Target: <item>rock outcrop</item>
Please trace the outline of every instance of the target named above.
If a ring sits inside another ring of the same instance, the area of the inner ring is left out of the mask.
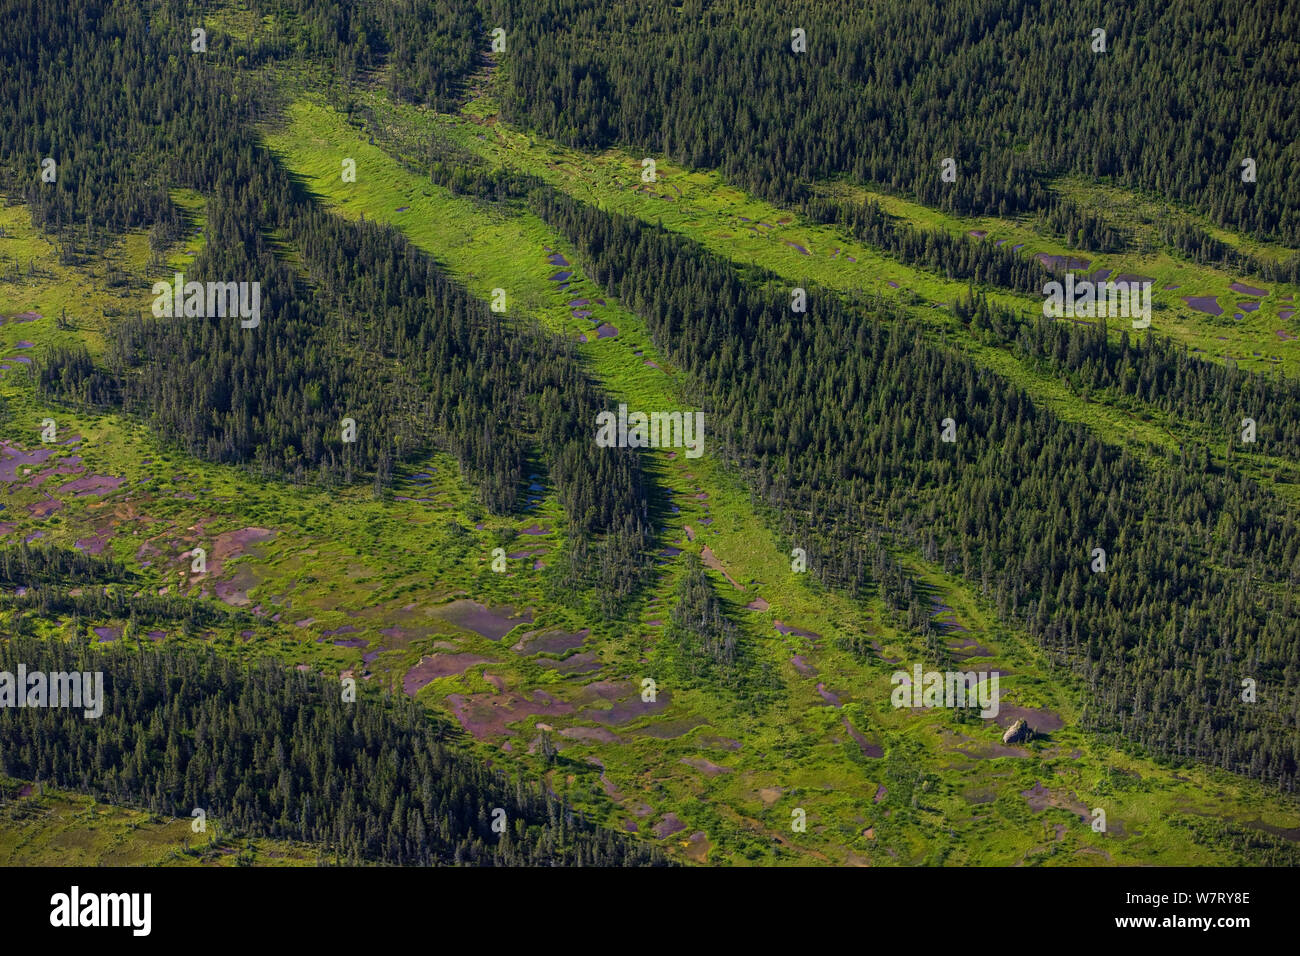
[[[1034,732],[1024,719],[1017,719],[1007,730],[1002,738],[1004,744],[1014,744],[1027,742],[1033,738]]]

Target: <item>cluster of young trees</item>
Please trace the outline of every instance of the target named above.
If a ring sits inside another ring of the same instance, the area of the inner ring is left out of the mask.
[[[63,620],[69,622],[74,632],[108,621],[124,621],[124,634],[138,634],[144,629],[163,627],[172,633],[177,626],[185,635],[198,636],[215,627],[236,631],[261,626],[259,619],[245,611],[231,610],[214,601],[200,600],[178,595],[135,594],[112,588],[81,590],[37,584],[27,586],[23,594],[0,594],[0,607],[14,611],[9,627],[15,632],[34,633],[36,620]]]
[[[0,773],[90,793],[102,799],[188,819],[197,807],[235,833],[301,840],[321,845],[330,857],[347,862],[373,861],[412,865],[662,865],[660,850],[584,819],[542,786],[511,778],[447,746],[444,730],[411,701],[390,699],[362,688],[355,702],[344,702],[338,681],[265,662],[245,666],[206,649],[140,646],[103,652],[88,645],[17,638],[0,643],[0,670],[15,673],[20,662],[31,672],[104,672],[103,716],[88,720],[76,709],[53,707],[15,709],[0,720]]]
[[[1117,342],[1111,339],[1106,319],[1091,320],[1088,324],[1067,323],[1041,316],[1028,318],[1022,313],[996,305],[983,296],[967,296],[953,303],[953,314],[985,340],[1013,345],[1018,356],[1055,377],[1068,382],[1093,398],[1125,400],[1135,408],[1151,408],[1212,428],[1220,437],[1214,448],[1236,449],[1300,462],[1300,382],[1279,375],[1271,377],[1245,372],[1232,364],[1222,364],[1194,357],[1186,347],[1151,333],[1130,336],[1130,330],[1122,327]],[[1242,421],[1248,418],[1256,422],[1257,430],[1253,444],[1242,441]]]
[[[745,712],[754,713],[774,702],[784,690],[781,680],[773,666],[759,654],[754,641],[746,636],[730,615],[726,602],[720,599],[700,557],[691,551],[680,557],[682,565],[668,622],[653,652],[655,672],[677,688],[703,687],[714,693],[724,693],[732,696],[736,707]]]
[[[689,658],[701,657],[710,661],[724,671],[736,661],[737,628],[729,619],[722,604],[717,598],[698,556],[689,551],[684,557],[684,567],[677,590],[677,601],[671,613],[672,635],[678,639]]]
[[[892,255],[905,264],[925,269],[951,279],[963,279],[1041,296],[1043,287],[1053,275],[1037,259],[1019,254],[1009,245],[1000,245],[966,236],[955,236],[943,229],[914,227],[885,212],[877,202],[869,199],[857,204],[818,195],[807,197],[800,207],[812,220],[841,226],[857,239]]]
[[[0,625],[0,636],[36,632],[36,621],[61,619],[70,622],[74,632],[83,632],[83,626],[115,619],[125,622],[123,635],[139,634],[142,628],[179,624],[185,634],[197,634],[212,626],[239,630],[258,626],[258,619],[247,612],[177,594],[158,595],[150,589],[140,589],[137,573],[113,558],[60,546],[19,544],[0,547],[0,587],[0,611],[9,611],[7,621]]]
[[[1065,422],[969,358],[929,343],[918,325],[880,305],[870,310],[811,288],[809,314],[791,313],[788,286],[774,281],[749,286],[733,265],[675,234],[545,191],[532,200],[538,214],[575,244],[594,280],[643,316],[658,348],[685,372],[695,400],[708,410],[719,449],[742,468],[754,489],[777,509],[789,537],[808,550],[810,566],[832,584],[861,589],[891,580],[872,573],[875,542],[917,550],[979,586],[1005,620],[1024,624],[1054,660],[1075,669],[1094,690],[1089,725],[1116,728],[1157,752],[1206,760],[1294,790],[1299,756],[1300,626],[1292,595],[1300,574],[1300,534],[1286,504],[1235,469],[1222,469],[1189,447],[1146,466],[1081,425]],[[1212,418],[1233,396],[1203,397],[1190,382],[1181,400]],[[1192,376],[1209,389],[1221,373],[1208,368]],[[1242,699],[1245,678],[1258,682],[1258,699]],[[913,596],[885,594],[893,607],[907,606]],[[956,441],[944,441],[944,419],[953,419]]]
[[[1294,244],[1300,242],[1300,168],[1293,144],[1300,140],[1300,117],[1287,103],[1300,82],[1300,11],[1287,5],[1257,5],[1225,18],[1214,0],[1169,5],[1157,0],[1138,0],[1121,11],[1032,0],[976,0],[957,9],[920,0],[868,5],[800,4],[777,6],[739,0],[692,0],[651,6],[634,0],[489,0],[490,19],[512,30],[504,117],[573,145],[598,149],[621,143],[698,168],[711,168],[765,198],[786,203],[798,200],[810,182],[841,177],[877,185],[950,212],[1006,216],[1052,206],[1046,179],[1067,173],[1111,181],[1187,203],[1223,225]],[[1082,211],[1061,206],[1058,225],[1071,237],[1094,228]],[[954,159],[955,181],[942,179],[941,161]],[[1242,181],[1246,158],[1255,160],[1255,182]],[[807,52],[791,49],[802,38]]]
[[[31,369],[41,395],[85,405],[104,407],[113,405],[120,401],[120,387],[115,376],[95,366],[94,360],[84,345],[55,345]]]
[[[110,557],[91,554],[85,551],[40,544],[20,543],[0,546],[0,585],[24,585],[38,581],[71,585],[124,580],[127,572],[125,566]]]
[[[1204,230],[1182,219],[1175,219],[1161,224],[1159,236],[1172,247],[1195,262],[1213,264],[1239,275],[1255,276],[1269,282],[1300,283],[1300,253],[1281,258],[1263,257],[1244,252],[1212,236]]]
[[[1061,235],[1070,248],[1085,249],[1101,253],[1121,251],[1125,246],[1125,237],[1121,232],[1102,218],[1091,213],[1078,204],[1068,199],[1058,198],[1041,214],[1041,227],[1050,234]]]
[[[258,42],[255,59],[307,59],[328,67],[337,79],[349,82],[384,67],[390,92],[405,100],[422,103],[444,112],[454,110],[463,94],[467,76],[482,64],[490,40],[475,0],[392,0],[382,3],[356,3],[343,0],[252,0],[251,7],[258,18],[273,17],[288,27],[270,42]]]

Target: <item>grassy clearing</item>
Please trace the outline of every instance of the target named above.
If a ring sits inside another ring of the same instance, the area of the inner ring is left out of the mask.
[[[192,820],[163,817],[142,810],[103,804],[82,795],[0,777],[0,787],[8,794],[0,804],[0,866],[233,866],[237,865],[290,866],[316,865],[316,849],[308,845],[268,839],[231,839],[220,836],[220,821],[208,817],[205,832],[194,833]]]

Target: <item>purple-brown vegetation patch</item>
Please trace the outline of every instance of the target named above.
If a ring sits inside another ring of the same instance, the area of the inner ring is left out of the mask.
[[[858,745],[864,755],[870,758],[879,758],[885,755],[882,747],[873,743],[864,735],[853,726],[845,715],[842,719],[845,727],[851,736]]]
[[[695,757],[697,758],[682,758],[680,762],[697,770],[710,777],[733,772],[732,768],[722,766],[714,763],[704,758]]]
[[[708,546],[703,546],[701,554],[701,558],[707,566],[718,572],[730,583],[737,589],[743,589],[739,583],[735,581],[727,571],[720,561]]]
[[[214,583],[214,593],[217,599],[232,606],[242,607],[252,603],[248,593],[262,582],[251,565],[246,564],[238,567],[227,577]]]
[[[559,734],[563,737],[583,742],[608,743],[616,743],[622,741],[619,736],[606,728],[600,727],[570,727],[559,730]]]
[[[670,836],[687,828],[686,826],[673,812],[669,812],[657,823],[652,828],[655,836],[662,839]]]
[[[643,716],[661,712],[667,707],[670,697],[667,691],[659,690],[654,701],[642,701],[639,686],[629,681],[598,681],[583,687],[577,700],[588,705],[583,712],[585,718],[607,725],[623,724]],[[611,704],[609,708],[590,706],[598,702]]]
[[[782,635],[792,635],[809,639],[815,641],[821,640],[821,635],[816,633],[785,624],[779,620],[774,622],[774,626]]]
[[[542,715],[549,716],[561,716],[573,713],[573,706],[561,701],[541,690],[533,691],[533,700],[513,694],[448,695],[447,702],[453,714],[465,729],[479,740],[511,734],[506,725],[528,716]]]
[[[1083,822],[1089,822],[1091,818],[1089,808],[1072,791],[1067,798],[1044,787],[1040,781],[1036,781],[1034,787],[1021,793],[1033,811],[1040,812],[1050,807],[1067,810],[1078,815]]]
[[[243,556],[253,545],[261,543],[275,536],[276,532],[267,528],[249,527],[219,534],[214,539],[209,558],[210,566],[213,558],[218,562],[216,569],[210,567],[210,572],[215,574],[219,571],[221,562],[234,559]]]
[[[688,838],[689,844],[684,851],[688,858],[697,863],[706,863],[711,846],[704,831],[696,831]]]
[[[538,666],[564,675],[587,674],[595,672],[603,666],[597,655],[593,652],[586,651],[571,655],[563,659],[544,657],[537,660]]]
[[[33,517],[40,518],[45,518],[64,507],[64,502],[58,499],[50,498],[45,499],[28,505],[27,510]]]
[[[403,689],[409,695],[413,696],[422,688],[435,679],[461,674],[474,665],[487,662],[491,659],[470,653],[460,654],[438,654],[422,657],[420,661],[406,673],[403,679]]]
[[[490,608],[470,600],[460,599],[438,608],[436,612],[437,616],[459,627],[472,631],[491,640],[499,640],[521,623],[532,623],[532,613],[527,611],[519,612],[507,605],[499,608]]]
[[[1045,253],[1038,253],[1033,257],[1040,261],[1045,267],[1052,270],[1059,269],[1071,270],[1087,268],[1091,260],[1061,255],[1052,255]]]
[[[965,638],[960,641],[949,644],[949,650],[956,656],[960,658],[983,657],[992,657],[994,652],[985,647],[972,638]]]
[[[1218,304],[1215,296],[1184,296],[1183,299],[1190,309],[1214,316],[1222,315],[1223,310]]]
[[[100,475],[87,475],[66,483],[58,490],[62,492],[75,492],[77,497],[102,494],[115,490],[124,483],[125,478]]]
[[[0,481],[13,481],[19,478],[23,468],[31,468],[46,461],[55,451],[51,448],[38,448],[27,454],[17,447],[4,443],[0,443]]]
[[[1024,719],[1035,732],[1050,733],[1064,728],[1064,720],[1060,715],[1050,710],[1023,707],[1001,703],[999,707],[998,714],[991,719],[1000,727],[1007,729],[1018,719]]]

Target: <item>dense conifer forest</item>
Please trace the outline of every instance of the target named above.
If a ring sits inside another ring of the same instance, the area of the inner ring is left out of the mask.
[[[840,177],[875,184],[945,210],[1003,215],[1055,206],[1043,179],[1066,172],[1110,180],[1192,204],[1221,224],[1294,243],[1300,240],[1296,185],[1300,180],[1300,117],[1284,99],[1267,95],[1273,86],[1295,87],[1300,10],[1284,4],[1240,9],[1215,0],[1172,6],[1153,0],[1112,8],[1032,2],[909,2],[862,5],[797,4],[776,8],[730,0],[694,0],[649,6],[630,0],[578,3],[567,0],[495,0],[496,19],[519,25],[507,118],[586,149],[629,143],[694,167],[716,168],[760,195],[783,202],[800,199],[810,183]],[[1062,231],[1071,236],[1097,228],[1081,210],[1065,208],[1054,213]],[[1241,181],[1242,161],[1248,157],[1270,172],[1251,184]],[[940,178],[944,158],[956,160],[955,182]],[[802,29],[806,52],[794,52],[794,29]],[[1095,52],[1097,29],[1105,30],[1106,52]]]

